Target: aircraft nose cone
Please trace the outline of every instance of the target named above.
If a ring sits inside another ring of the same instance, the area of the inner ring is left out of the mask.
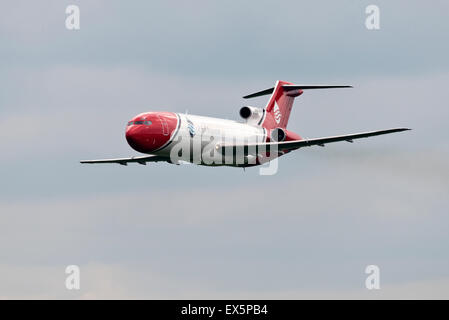
[[[133,141],[134,134],[132,132],[131,128],[128,127],[126,130],[125,135],[127,142],[129,143]]]
[[[169,142],[171,135],[177,127],[179,122],[178,116],[173,113],[158,112],[156,113],[152,113],[142,114],[137,116],[129,122],[126,128],[125,136],[128,143],[133,149],[139,152],[149,154],[162,148]]]
[[[127,141],[130,146],[134,149],[138,151],[144,149],[144,142],[142,138],[142,134],[138,131],[140,131],[138,127],[134,127],[132,126],[127,128],[125,135]]]

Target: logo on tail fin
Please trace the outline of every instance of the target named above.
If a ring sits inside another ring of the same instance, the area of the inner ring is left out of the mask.
[[[274,107],[273,112],[274,110],[274,118],[277,124],[279,124],[281,119],[282,115],[280,111],[279,107],[276,101],[275,102]]]

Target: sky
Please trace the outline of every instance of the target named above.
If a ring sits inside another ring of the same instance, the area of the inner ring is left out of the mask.
[[[233,299],[449,299],[449,146],[448,141],[449,25],[447,1],[434,0],[431,7],[422,1],[285,1],[195,2],[137,1],[12,1],[0,3],[0,278],[0,298],[51,299]],[[127,144],[123,134],[127,120],[144,111],[184,112],[237,120],[241,105],[264,106],[268,96],[245,101],[241,96],[273,86],[277,79],[296,83],[351,84],[353,89],[307,91],[295,101],[288,129],[309,138],[397,127],[410,127],[412,131],[344,143],[300,149],[281,158],[276,175],[260,176],[258,168],[243,169],[157,163],[145,165],[81,165],[78,160],[138,155]],[[80,290],[68,290],[65,285],[67,265],[78,265],[81,273]],[[66,8],[71,3],[80,7],[80,30],[65,29]],[[365,8],[372,3],[380,8],[380,30],[367,30]],[[380,290],[368,290],[365,285],[367,265],[378,265],[380,272]]]

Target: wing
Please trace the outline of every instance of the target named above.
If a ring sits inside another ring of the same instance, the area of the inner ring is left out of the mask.
[[[83,164],[106,163],[117,163],[121,165],[126,165],[133,162],[138,163],[144,165],[148,162],[153,162],[164,161],[169,162],[169,158],[153,155],[149,155],[151,156],[145,156],[126,158],[107,159],[89,160],[82,160],[79,162]]]
[[[314,145],[323,146],[328,143],[343,141],[351,142],[352,143],[354,139],[357,139],[386,134],[410,130],[409,128],[395,128],[391,129],[366,132],[346,135],[334,136],[319,138],[298,140],[279,142],[265,142],[249,144],[237,144],[233,145],[227,144],[219,144],[216,148],[223,153],[223,151],[232,152],[236,149],[243,148],[245,155],[251,147],[250,152],[270,152],[270,150],[277,148],[278,151],[286,151],[296,149],[303,147],[314,146]]]

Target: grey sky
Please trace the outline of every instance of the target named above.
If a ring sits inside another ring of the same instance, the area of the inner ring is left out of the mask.
[[[235,4],[201,1],[192,4],[134,1],[132,6],[123,1],[3,1],[0,12],[0,145],[2,156],[0,172],[0,298],[381,298],[449,298],[449,207],[448,120],[449,83],[448,2],[388,1],[324,1],[317,3],[258,1]],[[264,106],[267,97],[244,101],[241,96],[271,86],[278,79],[301,83],[337,83],[355,85],[353,90],[309,91],[296,100],[288,128],[307,138],[402,126],[414,128],[412,132],[301,150],[281,158],[276,176],[258,176],[258,169],[211,168],[162,164],[119,166],[81,166],[79,159],[136,155],[124,140],[124,125],[132,116],[143,111],[164,110],[237,119],[241,105]],[[369,263],[381,267],[381,290],[375,293],[364,289],[364,269]],[[366,5],[376,3],[381,9],[381,30],[369,32],[364,25]],[[75,263],[81,267],[81,291],[65,290],[65,266]],[[81,8],[81,31],[65,30],[65,6],[75,3]]]

